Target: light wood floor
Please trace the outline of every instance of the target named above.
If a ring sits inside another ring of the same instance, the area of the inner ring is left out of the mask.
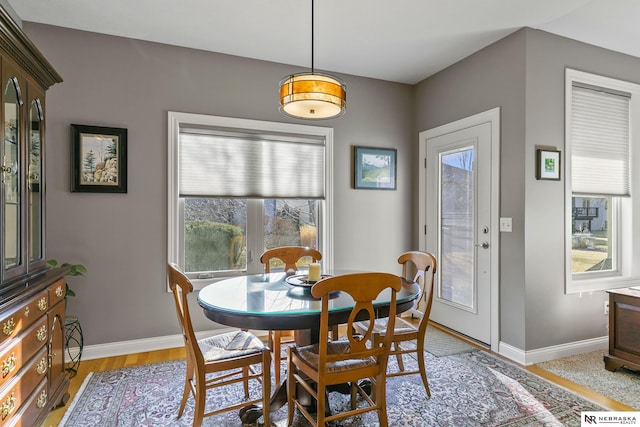
[[[76,376],[71,379],[69,390],[70,395],[69,404],[87,376],[90,372],[95,372],[173,360],[185,358],[184,348],[173,348],[175,349],[160,350],[106,358],[82,361]],[[616,401],[601,395],[592,390],[574,383],[542,369],[532,366],[524,367],[529,371],[563,387],[612,411],[634,411],[635,409],[622,404]],[[53,411],[45,421],[43,427],[56,427],[62,418],[67,407],[63,407]],[[468,343],[478,346],[473,341]],[[456,335],[463,340],[465,337]]]

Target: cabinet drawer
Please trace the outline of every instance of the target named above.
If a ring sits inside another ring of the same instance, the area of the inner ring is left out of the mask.
[[[45,316],[41,321],[33,325],[18,337],[10,342],[8,347],[0,353],[0,387],[6,383],[18,373],[24,364],[28,362],[38,350],[42,348],[47,342],[48,336],[47,319]]]
[[[0,342],[3,342],[9,338],[13,338],[32,324],[45,314],[49,307],[48,290],[44,290],[33,297],[10,312],[2,314],[0,321]]]
[[[20,371],[19,375],[11,380],[6,386],[0,395],[0,427],[7,424],[23,403],[27,401],[40,382],[44,381],[46,385],[47,373],[47,350],[46,347],[33,358],[25,365],[24,369]]]
[[[63,301],[66,293],[66,284],[65,280],[61,279],[48,286],[48,293],[50,305],[52,307],[58,303]]]
[[[20,409],[19,413],[10,419],[7,426],[14,427],[33,427],[42,412],[43,408],[48,405],[47,383],[45,379],[38,386],[34,392]]]

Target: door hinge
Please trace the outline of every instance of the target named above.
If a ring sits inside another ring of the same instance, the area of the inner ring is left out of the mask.
[[[427,227],[425,224],[424,229],[424,233],[426,236],[427,232]]]
[[[427,160],[425,156],[424,161],[424,166],[423,166],[426,170],[427,166]]]

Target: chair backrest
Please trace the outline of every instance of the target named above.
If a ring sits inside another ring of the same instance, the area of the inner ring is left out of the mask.
[[[266,273],[270,273],[270,259],[277,258],[285,263],[284,271],[287,271],[291,269],[296,270],[297,268],[296,264],[302,257],[310,257],[313,263],[322,259],[322,254],[318,251],[311,248],[300,246],[282,246],[267,250],[261,255],[260,260],[262,264],[264,264]]]
[[[436,259],[431,253],[416,251],[410,251],[402,254],[398,259],[398,263],[402,265],[402,275],[405,279],[409,273],[409,268],[412,264],[416,271],[413,281],[419,284],[420,288],[420,293],[416,301],[416,309],[423,297],[427,304],[422,314],[421,324],[424,320],[425,325],[429,318],[433,299],[434,287],[434,282],[437,265]]]
[[[350,345],[347,351],[337,354],[327,354],[327,340],[323,339],[319,340],[319,370],[323,371],[327,363],[342,360],[376,357],[381,369],[386,369],[387,355],[392,342],[396,311],[396,294],[402,287],[404,281],[401,277],[388,273],[379,273],[355,273],[330,277],[317,282],[311,289],[312,295],[316,298],[321,298],[320,337],[326,337],[329,331],[329,302],[331,298],[330,294],[338,291],[349,294],[354,301],[354,305],[349,316],[346,330],[346,334]],[[373,301],[385,290],[390,291],[389,319],[384,341],[376,348],[367,344],[373,342],[371,339],[376,312],[373,306]],[[355,321],[369,320],[369,330],[363,335],[357,334],[353,325]]]
[[[190,315],[187,295],[193,291],[193,286],[189,279],[182,273],[176,264],[171,263],[168,267],[168,276],[169,286],[173,294],[179,322],[185,342],[187,357],[197,364],[198,367],[204,365],[204,357],[197,342]]]

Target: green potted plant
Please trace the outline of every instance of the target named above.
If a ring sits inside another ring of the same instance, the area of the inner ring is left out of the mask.
[[[84,343],[82,329],[78,317],[67,315],[65,317],[65,349],[67,356],[67,361],[65,369],[69,378],[73,378],[76,374],[81,359]],[[81,264],[76,264],[64,263],[58,266],[58,261],[54,259],[46,260],[46,263],[53,268],[56,267],[67,268],[66,276],[83,276],[87,271],[86,267]],[[70,287],[66,281],[65,304],[67,296],[72,297],[76,296],[75,292]]]
[[[86,267],[81,264],[77,264],[63,263],[59,267],[64,268],[68,268],[67,276],[83,276],[87,271]],[[66,288],[65,299],[67,296],[72,297],[76,296],[75,292],[71,289],[69,287],[68,283],[66,283]],[[45,262],[52,267],[58,267],[58,263],[58,261],[54,259],[51,259]]]

